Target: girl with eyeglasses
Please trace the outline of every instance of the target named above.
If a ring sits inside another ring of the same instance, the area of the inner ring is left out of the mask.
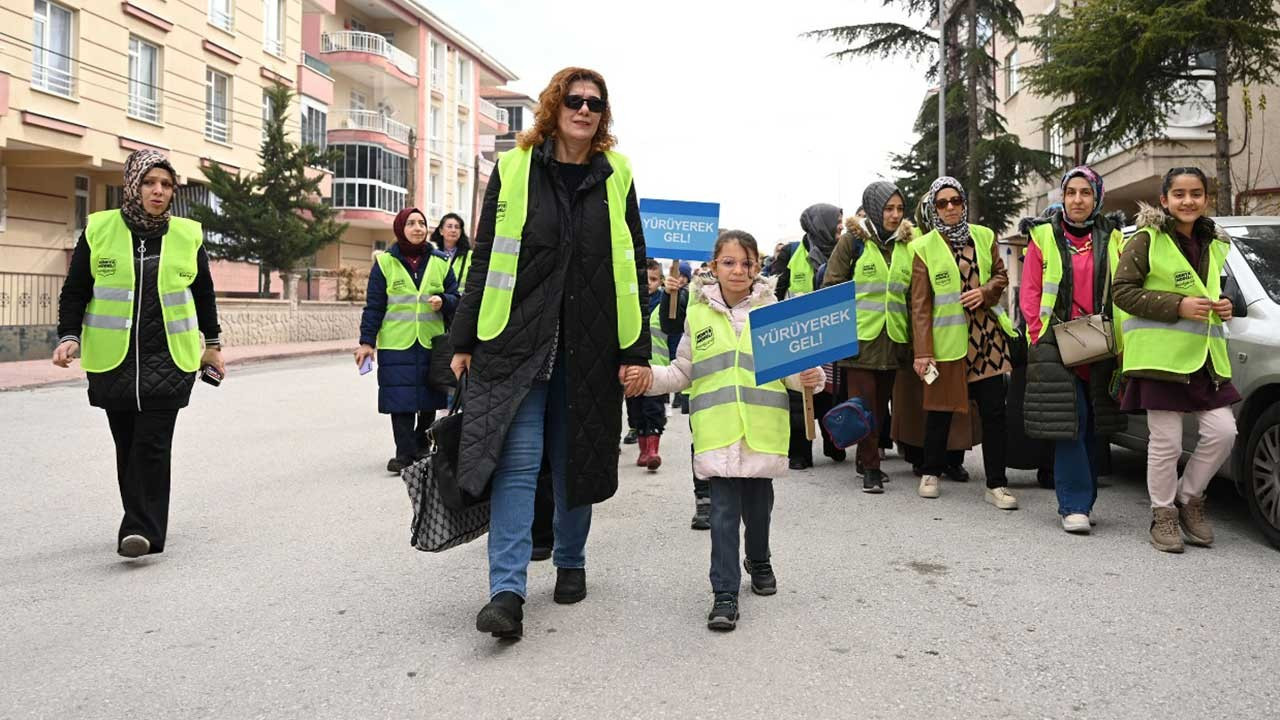
[[[1005,399],[1007,373],[1011,371],[1009,343],[1016,333],[1000,301],[1009,280],[992,229],[969,223],[965,190],[955,178],[941,177],[932,184],[925,209],[933,230],[912,242],[913,264],[911,289],[914,371],[924,382],[925,435],[923,465],[917,494],[926,499],[940,496],[939,478],[947,469],[947,446],[954,415],[970,413],[971,399],[976,401],[983,432],[983,457],[986,480],[985,501],[1002,510],[1017,509],[1017,498],[1007,489]]]
[[[1183,553],[1185,543],[1208,547],[1214,540],[1214,532],[1205,514],[1205,489],[1232,451],[1237,430],[1231,406],[1242,398],[1230,380],[1232,372],[1227,350],[1225,323],[1233,317],[1233,303],[1221,295],[1221,281],[1231,238],[1205,214],[1208,207],[1208,180],[1198,167],[1172,168],[1163,179],[1159,209],[1141,203],[1136,222],[1139,229],[1126,243],[1114,278],[1113,302],[1124,314],[1119,317],[1123,341],[1122,369],[1127,382],[1120,407],[1127,412],[1145,411],[1149,430],[1147,476],[1152,515],[1150,542],[1158,551]],[[1199,426],[1199,440],[1180,477],[1177,469],[1183,446],[1183,419],[1193,415]]]
[[[746,555],[743,566],[750,575],[753,593],[772,596],[777,590],[769,544],[770,517],[774,499],[772,480],[786,471],[789,404],[786,392],[821,387],[826,377],[817,367],[762,385],[755,384],[751,350],[749,313],[755,308],[776,302],[774,280],[760,275],[760,255],[753,235],[730,229],[720,234],[713,251],[713,281],[697,276],[691,284],[684,331],[674,360],[669,366],[653,368],[654,380],[648,394],[657,395],[689,390],[696,476],[710,480],[711,582],[714,599],[707,621],[709,629],[727,631],[736,628],[741,572],[739,568],[739,527],[745,526]]]

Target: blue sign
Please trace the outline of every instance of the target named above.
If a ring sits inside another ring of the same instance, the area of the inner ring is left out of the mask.
[[[719,203],[709,203],[649,199],[641,199],[639,203],[648,257],[684,260],[710,260],[718,233],[719,215]]]
[[[857,355],[859,351],[856,324],[855,284],[851,281],[752,310],[749,322],[757,385],[762,384],[827,363]]]

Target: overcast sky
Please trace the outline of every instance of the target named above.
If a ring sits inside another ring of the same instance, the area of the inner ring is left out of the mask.
[[[798,216],[807,205],[830,201],[852,214],[867,183],[891,174],[889,153],[904,151],[913,141],[912,124],[927,87],[924,64],[899,60],[838,62],[825,56],[837,46],[798,37],[807,30],[900,17],[874,0],[798,0],[790,2],[703,0],[620,2],[473,0],[430,0],[428,7],[521,77],[509,86],[535,98],[555,71],[571,64],[599,70],[609,83],[619,150],[631,157],[641,197],[721,203],[721,226],[749,230],[768,249],[777,239],[799,237]]]

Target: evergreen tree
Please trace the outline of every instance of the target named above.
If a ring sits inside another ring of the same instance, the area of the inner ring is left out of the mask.
[[[325,246],[339,239],[348,226],[335,222],[337,211],[321,197],[320,184],[323,177],[315,168],[330,167],[338,160],[337,149],[321,150],[311,145],[297,145],[286,137],[285,127],[293,97],[288,88],[278,84],[267,91],[272,114],[265,122],[265,135],[259,153],[262,169],[259,173],[232,173],[215,163],[204,170],[211,192],[221,201],[218,211],[202,204],[193,205],[192,216],[210,233],[207,244],[211,256],[233,260],[259,262],[267,269],[279,271],[284,281],[284,298],[292,297],[292,277],[299,264]]]
[[[1035,93],[1062,102],[1045,120],[1045,127],[1061,129],[1065,137],[1076,139],[1080,163],[1109,148],[1124,147],[1163,137],[1170,113],[1187,104],[1198,104],[1213,109],[1218,212],[1230,212],[1232,200],[1229,93],[1232,83],[1272,82],[1280,72],[1280,15],[1273,0],[1080,0],[1067,13],[1055,12],[1043,17],[1030,41],[1043,59],[1039,65],[1026,69],[1027,85]],[[1214,87],[1213,99],[1205,98],[1196,84],[1210,81]]]

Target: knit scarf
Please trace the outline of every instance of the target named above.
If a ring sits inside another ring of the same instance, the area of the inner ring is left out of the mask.
[[[125,162],[124,175],[123,202],[120,210],[125,223],[132,233],[140,237],[157,237],[167,233],[171,208],[167,207],[162,215],[152,215],[145,210],[141,195],[141,186],[144,178],[151,169],[159,167],[168,171],[176,185],[176,173],[165,155],[158,151],[149,148],[135,151],[129,155]]]
[[[971,241],[967,209],[967,197],[964,189],[960,182],[951,176],[944,176],[935,180],[930,187],[927,195],[928,199],[926,210],[931,225],[941,233],[955,249]],[[960,198],[966,201],[961,218],[958,223],[951,225],[944,225],[935,203],[938,193],[945,188],[950,188],[959,193]]]

